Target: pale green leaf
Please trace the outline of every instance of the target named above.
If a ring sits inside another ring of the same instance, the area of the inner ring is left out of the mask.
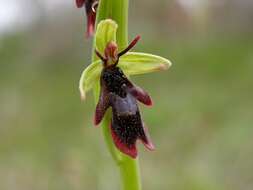
[[[110,19],[108,19],[100,21],[97,27],[95,37],[95,43],[96,47],[100,53],[103,53],[105,48],[109,41],[110,42],[116,42],[116,36],[117,28],[118,26],[116,22]]]
[[[80,79],[79,84],[79,88],[82,100],[86,99],[85,98],[85,95],[87,91],[91,90],[96,82],[97,80],[98,82],[102,69],[102,64],[101,60],[97,60],[88,66],[83,72]]]
[[[128,52],[120,58],[118,65],[124,72],[124,73],[128,75],[132,75],[148,73],[162,70],[166,70],[171,66],[171,62],[168,60],[162,57],[150,54],[145,53],[133,52]]]

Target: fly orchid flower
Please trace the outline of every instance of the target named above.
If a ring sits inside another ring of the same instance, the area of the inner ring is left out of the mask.
[[[116,42],[109,42],[106,47],[104,52],[104,56],[100,54],[100,52],[96,50],[97,56],[102,60],[103,64],[103,69],[100,78],[100,88],[101,88],[99,100],[96,109],[94,121],[94,124],[97,125],[101,122],[107,109],[112,106],[111,132],[115,144],[118,149],[122,152],[134,158],[137,156],[136,142],[139,138],[149,150],[153,150],[154,146],[150,140],[146,130],[144,128],[139,109],[136,100],[138,100],[146,105],[152,105],[151,99],[147,93],[139,87],[130,82],[123,72],[117,65],[121,56],[127,53],[137,42],[141,38],[137,36],[124,51],[118,52],[118,48]]]
[[[146,73],[168,69],[171,64],[170,61],[164,58],[150,54],[143,53],[129,52],[129,50],[133,48],[140,38],[139,35],[130,43],[128,47],[121,51],[119,51],[116,42],[117,23],[109,19],[101,21],[98,25],[95,38],[96,51],[95,52],[99,59],[88,66],[84,71],[81,77],[79,87],[83,100],[85,97],[85,92],[93,88],[98,84],[100,88],[100,94],[96,108],[94,120],[94,124],[97,125],[101,122],[108,108],[112,107],[112,113],[110,129],[115,146],[123,153],[128,155],[133,158],[137,157],[136,140],[141,140],[148,149],[153,150],[154,147],[149,137],[148,133],[143,124],[137,102],[137,100],[148,106],[153,105],[150,96],[142,89],[131,82],[126,76]]]
[[[76,0],[76,4],[78,8],[79,8],[85,7],[85,9],[87,17],[87,26],[86,33],[87,37],[89,37],[93,34],[95,25],[96,15],[96,9],[98,5],[98,0]]]

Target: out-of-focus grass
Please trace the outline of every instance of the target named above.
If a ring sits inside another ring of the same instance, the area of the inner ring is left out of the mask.
[[[146,39],[135,49],[155,53],[171,59],[174,65],[168,72],[133,77],[136,83],[149,91],[155,103],[152,109],[141,106],[144,120],[148,126],[152,138],[156,146],[156,152],[147,152],[141,144],[139,147],[144,189],[149,190],[157,189],[162,190],[213,190],[238,189],[249,190],[253,189],[252,138],[253,90],[252,86],[253,56],[253,40],[248,36],[241,37],[235,36],[194,37],[190,39]],[[82,39],[75,37],[65,43],[54,41],[50,44],[33,36],[20,34],[7,37],[1,41],[0,52],[0,180],[0,189],[9,190],[35,189],[66,190],[96,189],[107,190],[118,189],[119,185],[117,171],[108,152],[105,147],[100,128],[92,128],[92,119],[94,108],[93,99],[90,94],[85,103],[81,103],[77,87],[81,71],[88,63],[89,46],[82,47]]]

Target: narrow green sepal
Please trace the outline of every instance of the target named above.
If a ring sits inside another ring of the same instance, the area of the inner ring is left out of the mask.
[[[95,36],[95,46],[99,52],[103,53],[105,49],[107,44],[110,42],[116,42],[116,34],[118,26],[116,22],[110,19],[108,19],[100,21],[98,25],[97,24],[97,28]]]
[[[145,53],[133,52],[129,52],[127,53],[121,57],[120,57],[118,65],[124,72],[125,74],[130,75],[142,74],[147,73],[164,70],[167,70],[172,64],[170,61],[162,57],[150,54]]]
[[[95,83],[99,80],[101,72],[102,72],[102,64],[101,60],[97,60],[88,66],[83,72],[80,79],[79,84],[79,88],[82,101],[83,100],[85,100],[86,95],[86,91],[87,92],[92,89]]]

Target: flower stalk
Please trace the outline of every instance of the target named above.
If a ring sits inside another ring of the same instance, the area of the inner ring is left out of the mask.
[[[84,100],[86,92],[93,89],[96,105],[94,121],[95,126],[100,125],[102,127],[105,141],[108,148],[115,162],[119,168],[122,184],[122,190],[141,190],[141,183],[137,149],[136,144],[137,140],[141,140],[147,149],[153,150],[154,147],[148,134],[148,131],[142,120],[137,101],[142,103],[148,106],[152,106],[152,101],[147,92],[130,81],[128,77],[132,75],[142,74],[165,70],[171,66],[171,62],[164,58],[153,54],[131,51],[141,37],[139,35],[128,45],[128,0],[76,0],[78,8],[85,5],[88,19],[91,11],[97,10],[92,15],[97,15],[96,22],[88,26],[96,27],[96,31],[93,46],[93,53],[92,62],[83,72],[79,84],[79,88],[82,100]],[[99,1],[99,6],[95,8]]]
[[[104,137],[108,148],[114,160],[119,168],[122,185],[122,190],[141,190],[141,184],[139,166],[138,159],[133,159],[121,153],[116,149],[112,139],[109,127],[112,113],[108,111],[103,120],[101,125],[103,130]],[[117,43],[120,51],[121,50],[128,45],[128,0],[99,0],[99,6],[97,10],[97,18],[96,23],[98,23],[102,20],[109,18],[113,19],[118,24],[117,37]],[[96,102],[98,101],[100,88],[98,82],[94,89],[94,93]],[[93,61],[98,59],[95,54],[95,43],[94,41],[93,54]]]

